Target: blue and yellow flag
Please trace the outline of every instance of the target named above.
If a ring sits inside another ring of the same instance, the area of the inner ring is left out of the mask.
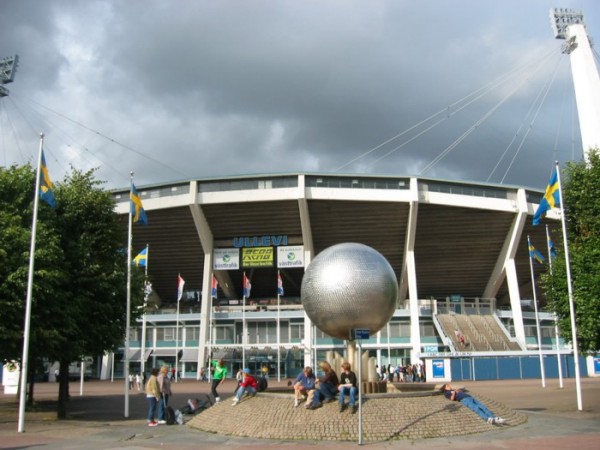
[[[545,217],[547,212],[553,208],[560,207],[560,188],[558,180],[557,168],[555,168],[549,182],[544,195],[533,217],[533,221],[532,222],[534,226],[539,225],[542,218]]]
[[[130,197],[131,205],[131,214],[133,218],[133,223],[148,224],[147,216],[142,204],[141,198],[134,184],[132,182],[131,187]]]
[[[146,247],[133,259],[132,264],[138,266],[145,267],[147,266],[148,252],[148,247]]]
[[[531,259],[535,259],[538,263],[543,264],[545,260],[543,254],[532,245],[531,242],[528,242],[529,255]]]
[[[47,168],[44,153],[42,149],[41,157],[41,161],[39,191],[40,198],[49,204],[52,208],[56,208],[56,202],[53,191],[53,185],[50,179]]]

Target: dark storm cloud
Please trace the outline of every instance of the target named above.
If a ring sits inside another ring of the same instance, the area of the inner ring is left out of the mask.
[[[547,12],[553,6],[583,9],[590,34],[600,33],[599,20],[594,1],[547,2],[413,1],[130,1],[6,0],[0,3],[1,57],[19,52],[21,63],[16,82],[9,86],[12,101],[26,113],[36,107],[23,98],[34,99],[52,110],[31,114],[15,128],[29,135],[18,148],[10,139],[0,157],[1,164],[19,162],[36,151],[35,136],[43,126],[53,162],[84,168],[100,166],[99,176],[114,186],[126,186],[129,170],[135,170],[138,185],[186,178],[287,171],[335,171],[417,175],[444,151],[449,153],[422,175],[426,176],[519,184],[543,188],[553,160],[572,158],[570,119],[572,112],[564,111],[565,91],[573,90],[566,56],[534,124],[530,127],[534,102],[560,59],[560,42],[553,39]],[[522,79],[503,84],[459,113],[451,108],[436,119],[447,116],[438,126],[407,143],[433,121],[362,157],[364,153],[507,73],[543,57],[546,53],[555,55],[529,70],[527,81],[503,106],[489,113]],[[449,151],[457,139],[477,123],[476,130]],[[516,136],[520,127],[530,128],[527,139],[516,154],[525,130]],[[20,115],[8,104],[7,113]],[[9,130],[1,120],[3,134]],[[478,123],[488,113],[491,118]],[[53,110],[72,120],[66,121]]]

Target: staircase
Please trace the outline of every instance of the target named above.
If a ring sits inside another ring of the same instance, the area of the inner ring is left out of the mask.
[[[459,351],[517,351],[522,349],[517,343],[512,341],[505,331],[498,323],[493,315],[487,314],[481,315],[475,314],[471,315],[465,314],[439,314],[436,316],[446,336],[451,340],[454,347]],[[464,336],[466,343],[462,344],[459,339],[459,335]]]

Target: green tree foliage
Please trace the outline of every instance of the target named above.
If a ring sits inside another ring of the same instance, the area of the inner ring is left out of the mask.
[[[600,156],[597,150],[589,153],[589,162],[569,163],[564,171],[562,192],[567,222],[567,232],[569,244],[569,258],[575,310],[578,344],[579,349],[583,352],[593,352],[600,349],[600,180]],[[558,313],[562,337],[570,341],[572,337],[566,267],[562,243],[557,245],[558,257],[554,260],[552,273],[547,273],[540,278],[547,297],[549,306]]]
[[[0,360],[20,360],[23,348],[23,335],[31,237],[35,180],[35,170],[29,165],[20,167],[0,168],[0,257]],[[54,229],[54,219],[55,213],[48,205],[40,203],[38,211],[37,242],[35,264],[35,281],[33,285],[31,323],[35,325],[47,321],[50,310],[46,306],[53,303],[54,293],[63,282],[63,273],[60,267],[64,257],[60,244],[60,240]],[[34,358],[40,355],[39,350],[46,347],[45,342],[53,343],[56,337],[55,330],[37,326],[31,329],[30,338],[30,355]]]
[[[30,367],[32,358],[44,358],[61,363],[61,385],[59,391],[59,419],[67,416],[65,407],[68,394],[68,367],[71,362],[78,361],[84,356],[97,356],[121,346],[125,336],[126,308],[127,237],[115,211],[112,197],[93,176],[93,171],[83,173],[73,169],[63,181],[55,184],[56,209],[52,209],[45,202],[39,202],[30,341]],[[24,317],[29,258],[35,179],[35,172],[31,166],[0,169],[0,225],[4,231],[0,237],[0,358],[20,360],[22,354]],[[139,313],[135,307],[143,303],[143,276],[137,273],[132,282],[132,319]]]

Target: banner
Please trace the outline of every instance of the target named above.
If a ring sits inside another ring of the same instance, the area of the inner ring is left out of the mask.
[[[20,370],[19,363],[15,361],[9,361],[4,364],[3,369],[2,383],[4,387],[4,394],[16,394],[18,391],[20,375]]]
[[[298,246],[281,246],[277,248],[277,268],[283,268],[304,267],[304,249],[302,245]]]
[[[273,247],[251,247],[249,248],[242,248],[242,265],[244,268],[267,267],[274,267],[274,252]]]
[[[213,270],[240,270],[239,249],[235,248],[226,248],[222,249],[213,249]]]
[[[432,372],[433,378],[443,378],[445,377],[445,373],[444,360],[440,359],[435,359],[433,360],[432,361]]]

